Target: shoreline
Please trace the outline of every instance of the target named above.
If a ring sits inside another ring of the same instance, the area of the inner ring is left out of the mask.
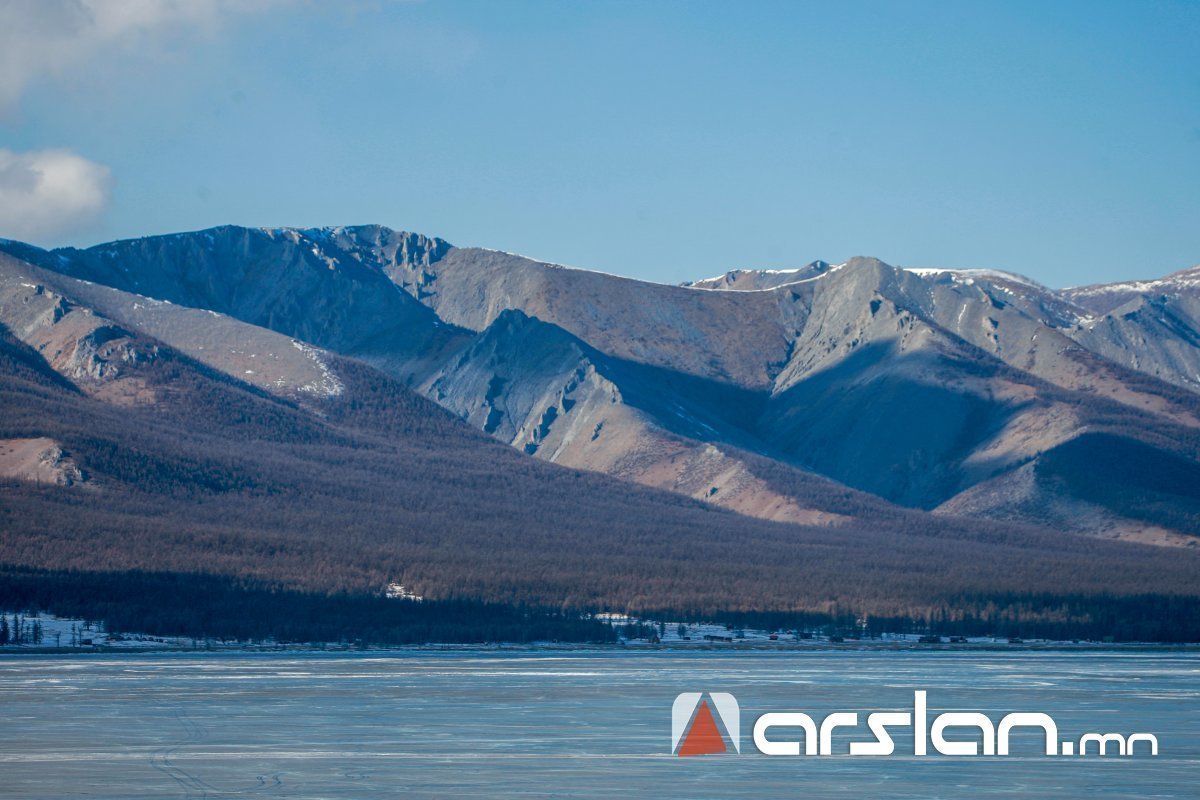
[[[937,652],[942,653],[1133,653],[1148,652],[1163,653],[1200,652],[1200,643],[1165,643],[1143,642],[1118,643],[1028,642],[1017,644],[998,642],[923,644],[908,642],[882,642],[761,644],[757,643],[654,644],[519,643],[469,644],[458,643],[384,646],[310,645],[216,645],[204,647],[165,646],[161,647],[25,647],[0,649],[0,659],[34,656],[127,656],[172,654],[189,655],[230,655],[293,656],[299,655],[368,656],[438,653],[486,654],[491,653],[525,654],[558,653],[654,654],[721,653],[739,654],[844,652],[883,653]]]

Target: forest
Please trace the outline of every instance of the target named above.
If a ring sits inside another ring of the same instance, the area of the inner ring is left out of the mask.
[[[11,479],[0,480],[0,597],[51,612],[106,620],[118,629],[250,638],[369,640],[378,642],[602,639],[581,614],[609,611],[683,619],[805,619],[837,627],[851,617],[898,628],[1064,637],[1198,641],[1200,555],[1192,548],[1157,548],[1078,536],[1022,525],[933,516],[873,502],[847,491],[844,511],[864,515],[858,521],[827,527],[788,525],[741,516],[680,496],[524,457],[368,367],[348,360],[335,364],[349,391],[314,408],[274,399],[213,372],[168,349],[128,373],[157,398],[154,403],[117,405],[82,391],[48,369],[40,355],[6,335],[0,337],[0,439],[51,437],[82,467],[87,480],[69,487]],[[407,608],[382,598],[389,583],[401,583],[433,602]]]
[[[926,634],[946,636],[1042,639],[1058,641],[1194,643],[1200,641],[1200,597],[1153,594],[1131,595],[999,592],[991,595],[965,595],[918,615],[865,615],[848,608],[826,612],[744,612],[712,614],[711,619],[733,629],[814,631],[830,635],[876,637],[888,634]],[[651,617],[687,618],[687,613],[671,610],[652,612]]]
[[[109,633],[142,633],[157,636],[182,636],[202,640],[218,639],[244,642],[394,644],[560,641],[607,643],[617,638],[612,626],[567,612],[461,599],[420,601],[351,594],[324,595],[280,589],[254,580],[168,573],[124,572],[96,573],[0,568],[0,608],[24,609],[27,614],[43,611],[99,623]],[[40,644],[40,625],[34,620],[26,624],[31,644]],[[5,636],[10,628],[0,626],[0,644],[9,643]]]

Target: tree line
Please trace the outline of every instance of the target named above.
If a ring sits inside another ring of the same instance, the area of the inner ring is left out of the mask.
[[[361,365],[337,364],[347,399],[329,401],[318,413],[238,386],[177,356],[129,369],[159,399],[154,405],[117,407],[77,390],[46,369],[39,356],[0,332],[0,438],[50,436],[89,473],[89,483],[68,489],[9,479],[0,483],[0,587],[43,581],[38,607],[112,621],[117,630],[226,632],[235,638],[341,636],[342,629],[401,642],[429,637],[434,626],[451,641],[531,637],[591,640],[593,631],[565,632],[588,612],[614,611],[645,618],[667,608],[701,621],[723,614],[813,615],[836,623],[845,616],[1023,631],[1035,624],[1137,638],[1192,636],[1200,555],[1188,548],[1155,548],[1090,539],[1030,527],[883,509],[877,501],[846,489],[839,509],[865,518],[830,528],[787,525],[739,516],[683,497],[530,459],[458,422],[440,408]],[[427,610],[402,615],[381,596],[390,582],[402,583],[436,603]],[[218,581],[212,594],[172,592],[138,575],[171,575]],[[139,604],[135,592],[118,590],[122,580],[142,588],[157,602]],[[254,609],[250,596],[264,609],[243,628],[236,615]],[[92,595],[78,588],[86,575],[105,591]],[[351,607],[370,623],[353,623]],[[493,627],[469,622],[482,614]],[[289,615],[282,598],[301,611]]]
[[[87,618],[110,634],[132,633],[189,638],[288,643],[337,642],[370,645],[554,641],[603,643],[614,641],[617,635],[610,625],[569,611],[464,599],[420,601],[341,593],[323,594],[292,591],[259,581],[204,575],[138,572],[98,573],[0,568],[0,607],[29,609],[26,616],[15,615],[11,627],[0,614],[0,644],[42,644],[41,624],[27,615],[46,612],[60,616]]]

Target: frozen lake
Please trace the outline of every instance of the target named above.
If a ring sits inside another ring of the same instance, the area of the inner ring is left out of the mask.
[[[1200,780],[1200,653],[867,651],[739,652],[607,652],[412,652],[381,654],[145,654],[0,657],[0,797],[28,798],[413,797],[842,797],[846,798],[1127,797],[1195,798]],[[1010,711],[1042,711],[1053,715],[1064,738],[1088,732],[1152,732],[1161,743],[1159,757],[1041,757],[1036,735],[1015,739],[1012,757],[912,757],[911,735],[897,732],[897,756],[764,757],[751,744],[753,721],[765,711],[805,711],[818,719],[833,711],[858,711],[864,719],[857,735],[835,735],[834,753],[844,753],[851,738],[868,741],[865,712],[911,709],[914,688],[928,690],[931,714],[947,710],[982,711],[995,721]],[[732,692],[741,703],[742,756],[671,757],[671,701],[684,691]]]

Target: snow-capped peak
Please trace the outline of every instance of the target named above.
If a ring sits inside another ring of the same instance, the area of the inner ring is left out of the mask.
[[[1016,273],[986,268],[932,268],[900,267],[906,271],[922,277],[930,277],[945,274],[950,275],[954,280],[966,283],[977,280],[996,281],[1002,281],[1020,284],[1034,289],[1047,290],[1044,285],[1026,276]]]

